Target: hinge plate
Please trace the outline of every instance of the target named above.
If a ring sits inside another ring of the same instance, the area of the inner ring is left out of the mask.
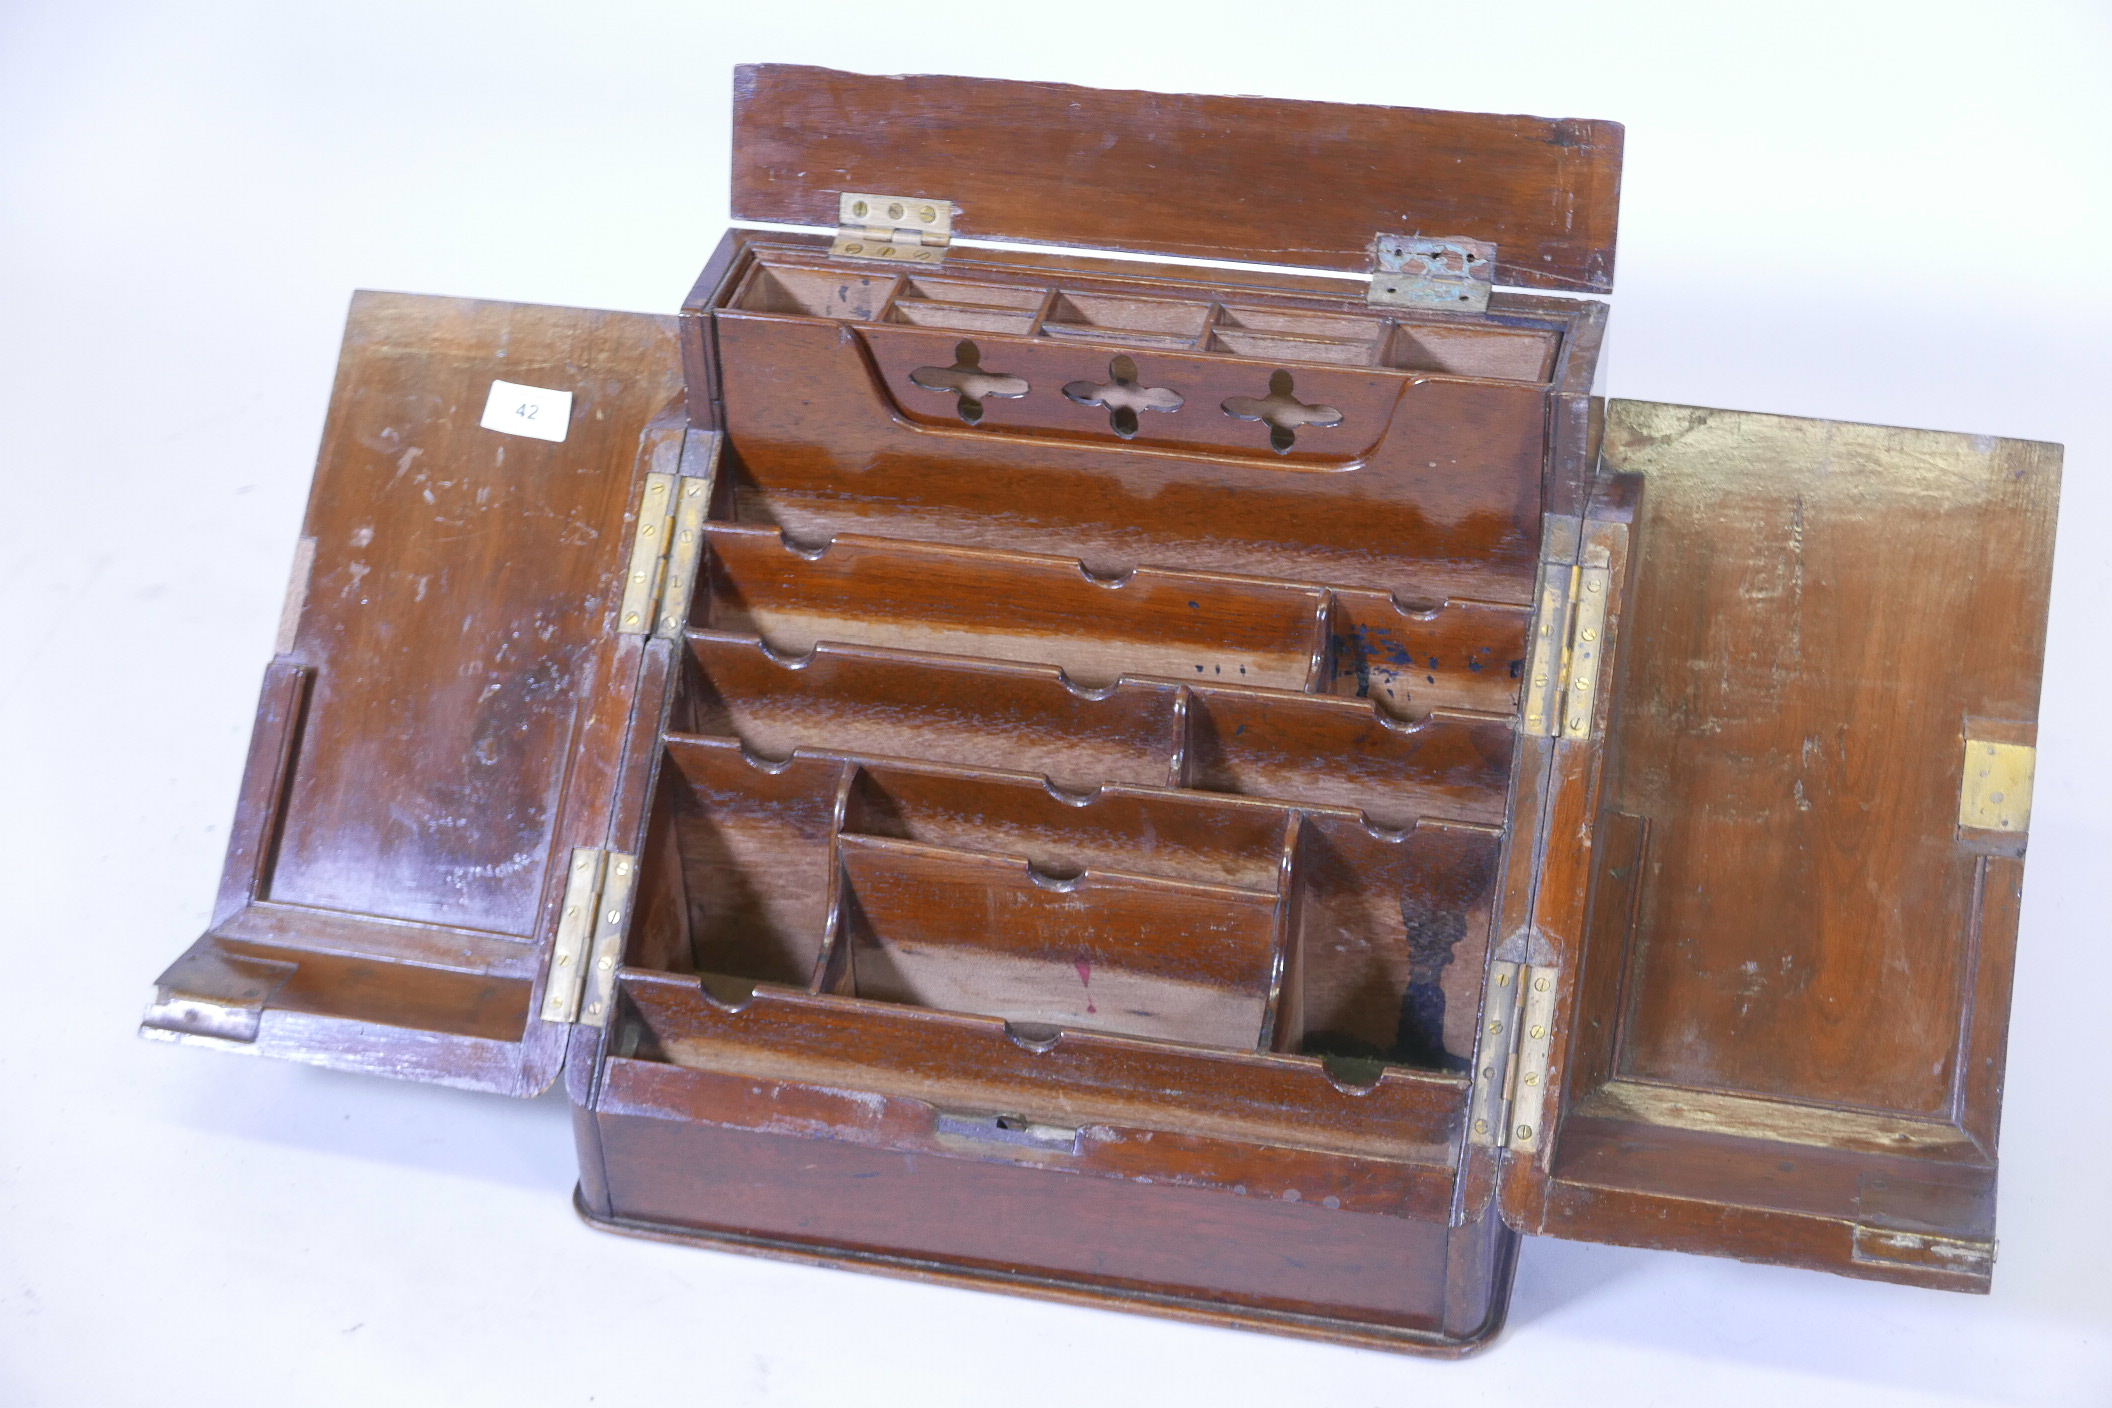
[[[681,636],[702,558],[710,484],[706,478],[680,478],[675,491],[675,511],[661,593],[657,604],[653,634],[672,640]]]
[[[676,476],[667,472],[649,472],[642,490],[633,543],[618,615],[618,630],[620,634],[649,635],[653,630],[667,563],[668,545],[672,538]]]
[[[838,231],[829,251],[833,257],[930,264],[940,262],[949,246],[956,208],[952,202],[924,197],[848,192],[840,194]]]
[[[1518,1044],[1505,1139],[1506,1148],[1537,1153],[1542,1143],[1557,975],[1553,968],[1528,965],[1522,971],[1522,1012],[1518,1021]]]
[[[1596,710],[1611,574],[1607,567],[1580,565],[1573,585],[1572,631],[1564,679],[1562,736],[1566,737],[1590,737]]]
[[[1536,1152],[1542,1145],[1554,1008],[1558,994],[1559,970],[1547,966],[1500,961],[1492,962],[1482,1014],[1482,1035],[1470,1108],[1470,1141],[1479,1145]]]
[[[587,957],[607,853],[599,848],[575,848],[571,853],[566,886],[540,1014],[544,1022],[569,1023],[576,1019],[585,976]]]
[[[1964,828],[2019,833],[2028,832],[2035,774],[2036,749],[2029,745],[2001,743],[1969,738],[1965,743],[1958,825]]]
[[[619,607],[617,627],[619,634],[679,638],[686,624],[687,612],[701,565],[707,517],[721,439],[717,432],[702,432],[701,437],[708,441],[694,458],[685,452],[682,474],[650,472],[642,489],[633,543]],[[690,432],[693,443],[701,433]]]
[[[1508,1103],[1506,1089],[1515,1038],[1520,964],[1506,961],[1492,962],[1483,1005],[1482,1024],[1470,1112],[1470,1140],[1477,1145],[1502,1147],[1508,1128]]]
[[[1367,299],[1373,305],[1465,313],[1485,312],[1492,289],[1498,248],[1492,243],[1460,237],[1431,237],[1380,233],[1374,236],[1371,248],[1372,281]]]
[[[568,870],[566,888],[540,1015],[545,1022],[604,1025],[613,1002],[615,977],[629,923],[638,862],[636,856],[594,848],[574,848]]]
[[[1612,571],[1604,566],[1543,563],[1523,700],[1523,729],[1536,736],[1579,738],[1591,736],[1596,716],[1609,596],[1612,590]]]
[[[1572,584],[1575,573],[1574,565],[1542,562],[1523,702],[1523,731],[1534,736],[1554,736],[1559,732]]]

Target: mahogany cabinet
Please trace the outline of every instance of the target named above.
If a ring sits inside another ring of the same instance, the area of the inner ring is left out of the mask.
[[[1993,1261],[1996,1138],[2059,464],[2055,446],[1595,397],[1613,265],[1621,128],[1570,121],[756,66],[737,74],[733,214],[806,232],[732,230],[672,317],[366,293],[354,300],[278,652],[270,665],[212,927],[160,980],[146,1035],[520,1096],[564,1079],[576,1109],[582,1215],[611,1230],[1418,1352],[1471,1349],[1501,1325],[1520,1232],[1703,1252],[1948,1289],[1985,1290]]]

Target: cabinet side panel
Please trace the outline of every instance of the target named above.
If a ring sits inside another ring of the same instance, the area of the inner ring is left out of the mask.
[[[673,319],[455,300],[362,294],[354,307],[307,521],[316,557],[291,656],[315,675],[266,897],[284,903],[528,937],[534,931],[559,808],[593,702],[630,686],[611,657],[613,596],[635,484],[633,468],[645,423],[681,394]],[[570,394],[569,409],[538,407],[543,419],[568,419],[546,437],[488,429],[479,421],[496,380]]]
[[[1962,1085],[1960,1027],[1970,1021],[1976,947],[2013,945],[2013,935],[1979,935],[1976,880],[1982,854],[2023,840],[1962,830],[1958,824],[1965,741],[1999,726],[2028,728],[2036,716],[2059,453],[2042,444],[1618,402],[1607,454],[1649,478],[1627,697],[1622,701],[1616,806],[1653,822],[1616,1067],[1619,1078],[1930,1119],[1950,1119]]]

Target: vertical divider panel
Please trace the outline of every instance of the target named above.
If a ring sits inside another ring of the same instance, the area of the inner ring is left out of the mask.
[[[843,979],[849,960],[849,946],[845,931],[847,894],[841,844],[853,795],[863,770],[859,763],[847,759],[841,767],[832,808],[824,931],[808,986],[814,993],[826,993]]]
[[[1305,814],[1294,809],[1287,818],[1278,866],[1274,964],[1268,1004],[1265,1011],[1260,1048],[1262,1052],[1297,1052],[1303,1040],[1305,959],[1300,916],[1303,889]]]
[[[1323,591],[1315,615],[1314,627],[1316,638],[1314,642],[1304,690],[1308,694],[1332,694],[1336,669],[1336,639],[1337,595],[1330,589]]]
[[[683,965],[694,967],[696,959],[692,912],[676,826],[673,789],[690,785],[678,768],[662,756],[651,798],[630,949],[624,960],[627,965],[660,969],[671,967],[676,956]]]
[[[1027,336],[1039,338],[1042,334],[1043,326],[1052,311],[1059,296],[1059,291],[1053,286],[1044,290],[1040,299],[1034,310]]]
[[[1185,684],[1176,688],[1172,711],[1172,736],[1167,785],[1174,788],[1188,788],[1191,769],[1192,718],[1196,705],[1195,692]]]
[[[1210,350],[1214,331],[1223,322],[1225,314],[1225,306],[1222,301],[1212,300],[1209,304],[1193,344],[1196,350],[1205,351]],[[1197,408],[1213,410],[1216,408]]]

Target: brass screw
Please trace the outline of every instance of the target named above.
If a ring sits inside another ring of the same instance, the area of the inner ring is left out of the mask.
[[[861,200],[853,203],[850,211],[854,216],[862,218],[869,213],[869,205]]]
[[[890,219],[895,220],[901,219],[904,213],[904,206],[899,203],[891,203],[888,209],[888,215]]]
[[[1488,1025],[1487,1030],[1490,1035],[1498,1035],[1502,1030],[1502,1025],[1500,1021],[1491,1021]]]
[[[1520,1124],[1515,1131],[1516,1137],[1520,1140],[1526,1140],[1532,1138],[1533,1130],[1530,1125]]]
[[[1534,982],[1535,990],[1543,992],[1548,991],[1550,986],[1549,978],[1541,977]]]
[[[1488,1131],[1488,1122],[1484,1119],[1477,1119],[1474,1124],[1474,1131],[1478,1134],[1486,1134]]]

